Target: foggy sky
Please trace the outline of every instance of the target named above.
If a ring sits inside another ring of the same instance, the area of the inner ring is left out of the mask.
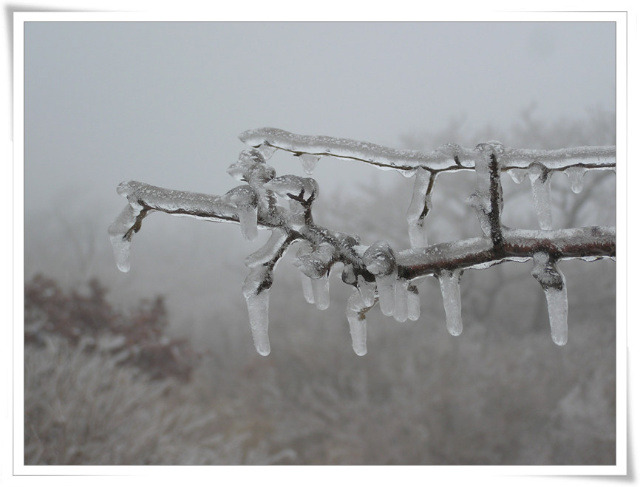
[[[114,192],[119,181],[134,179],[170,188],[221,194],[237,184],[224,172],[244,147],[236,136],[246,129],[271,126],[302,134],[335,135],[399,147],[402,134],[439,130],[453,118],[466,115],[466,127],[508,127],[527,104],[537,103],[536,114],[544,120],[581,119],[590,108],[615,109],[615,23],[517,22],[315,23],[185,22],[27,22],[25,32],[25,211],[47,208],[63,194],[79,190],[88,205],[105,203],[118,212],[124,201]],[[315,176],[323,190],[341,188],[357,178],[369,178],[368,167],[327,160],[321,161]],[[281,174],[300,169],[292,157],[276,154],[272,163]],[[346,175],[338,179],[338,168]]]

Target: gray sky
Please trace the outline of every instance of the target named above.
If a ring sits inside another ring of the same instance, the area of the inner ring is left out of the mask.
[[[613,23],[518,22],[486,23],[421,22],[417,23],[282,23],[28,22],[25,31],[25,161],[26,211],[46,208],[63,193],[83,188],[80,196],[119,209],[123,202],[114,192],[119,181],[134,179],[165,187],[221,194],[237,184],[224,172],[244,147],[236,136],[245,129],[271,126],[302,134],[334,135],[399,147],[402,134],[440,130],[454,117],[465,116],[469,129],[489,124],[508,128],[527,104],[537,102],[537,115],[543,120],[580,119],[589,108],[615,109],[615,27]],[[322,189],[337,190],[359,177],[368,177],[367,167],[321,160],[316,176]],[[291,157],[275,155],[273,164],[281,175],[298,167]],[[344,183],[338,176],[338,167],[345,169]]]

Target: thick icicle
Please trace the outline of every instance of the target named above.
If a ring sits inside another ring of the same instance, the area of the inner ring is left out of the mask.
[[[311,279],[311,282],[314,296],[314,300],[316,307],[320,310],[324,310],[328,308],[330,304],[329,283],[329,277],[328,273],[323,276],[319,278]]]
[[[366,319],[363,312],[369,307],[363,302],[360,292],[356,291],[348,299],[346,316],[349,324],[353,350],[357,355],[362,356],[367,353],[366,340]]]
[[[420,301],[418,289],[415,285],[409,283],[408,290],[408,301],[407,306],[408,310],[407,315],[408,319],[412,321],[417,321],[420,316]]]
[[[270,351],[270,346],[268,334],[268,329],[269,321],[268,317],[269,303],[269,294],[272,281],[272,269],[266,266],[253,268],[245,280],[243,287],[243,292],[247,305],[251,330],[255,347],[258,353],[264,356],[269,355]]]
[[[381,275],[376,276],[376,284],[378,292],[380,307],[382,314],[386,316],[391,316],[394,314],[395,304],[395,288],[396,274],[384,276]]]
[[[374,305],[375,299],[375,284],[370,282],[366,281],[362,275],[359,275],[357,281],[357,287],[360,294],[365,305],[370,307]]]
[[[238,208],[238,216],[242,235],[245,239],[249,240],[253,240],[257,235],[257,208],[251,207],[245,208]]]
[[[460,270],[449,271],[445,270],[438,276],[442,295],[446,318],[446,323],[447,329],[451,335],[456,336],[461,334],[463,327],[461,316],[460,277],[461,274]]]
[[[269,239],[265,244],[265,245],[245,259],[245,265],[250,268],[264,264],[276,258],[282,246],[285,242],[288,236],[287,232],[279,228],[274,228]]]
[[[508,169],[507,172],[513,181],[517,184],[521,184],[525,178],[528,174],[528,170],[523,168],[511,168],[513,169]]]
[[[552,230],[552,224],[551,200],[550,183],[550,173],[544,168],[538,164],[531,166],[528,174],[530,179],[535,210],[538,218],[539,225],[542,230]]]
[[[306,174],[310,175],[314,173],[313,172],[320,158],[319,156],[311,154],[301,154],[300,159],[302,163],[303,168]]]
[[[568,299],[565,278],[561,271],[557,268],[556,263],[551,260],[548,254],[542,252],[538,252],[533,257],[534,266],[532,270],[532,274],[538,281],[543,289],[547,303],[552,340],[559,346],[566,345],[568,337]]]
[[[435,174],[423,168],[419,168],[416,170],[414,186],[411,201],[407,213],[407,220],[409,227],[409,236],[412,249],[413,248],[427,247],[428,243],[427,233],[425,223],[425,218],[431,208],[431,195],[429,190],[433,185],[433,181]]]
[[[122,272],[128,272],[130,269],[130,261],[129,261],[131,241],[132,234],[127,235],[127,232],[135,225],[136,219],[140,213],[140,209],[130,204],[128,204],[113,223],[109,227],[108,232],[112,246],[114,255],[118,269]]]
[[[301,278],[301,285],[303,292],[304,297],[307,303],[311,304],[315,304],[315,294],[313,288],[312,279],[301,272],[300,274]]]
[[[579,166],[571,166],[564,170],[564,174],[568,177],[570,183],[571,189],[574,193],[580,193],[583,188],[583,178],[586,172],[587,172],[586,168]]]
[[[395,284],[395,290],[394,319],[399,322],[405,322],[408,318],[408,305],[409,295],[408,288],[409,284],[406,279],[396,279]]]

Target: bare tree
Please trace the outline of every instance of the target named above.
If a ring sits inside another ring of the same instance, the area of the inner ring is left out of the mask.
[[[402,321],[419,319],[420,308],[417,283],[426,276],[437,277],[442,292],[448,332],[455,336],[462,333],[459,279],[466,268],[483,269],[506,261],[533,262],[532,274],[542,287],[548,306],[552,340],[559,345],[565,345],[568,336],[566,282],[556,263],[565,259],[595,260],[604,257],[616,258],[615,228],[599,226],[552,229],[550,191],[550,175],[555,172],[565,172],[574,192],[581,192],[583,175],[588,171],[615,170],[615,147],[584,147],[550,150],[510,149],[495,141],[478,144],[473,150],[449,143],[429,153],[392,149],[374,144],[330,137],[302,136],[275,129],[259,129],[242,133],[239,139],[253,148],[242,151],[237,162],[228,169],[230,175],[246,184],[234,188],[222,196],[170,190],[132,181],[120,184],[117,192],[128,199],[128,204],[108,230],[118,266],[125,273],[129,268],[129,249],[133,234],[139,231],[143,218],[155,211],[197,218],[209,221],[239,223],[246,239],[254,239],[259,228],[271,230],[271,237],[265,245],[245,260],[250,272],[243,286],[255,347],[260,354],[269,355],[268,322],[269,295],[275,266],[294,243],[298,249],[294,263],[302,272],[302,287],[306,300],[321,309],[329,307],[329,270],[338,263],[343,264],[342,281],[356,288],[346,304],[354,352],[361,356],[366,353],[366,312],[378,303],[383,314]],[[276,176],[276,171],[265,162],[277,150],[287,151],[300,158],[305,171],[310,175],[320,157],[329,156],[398,171],[415,179],[414,188],[407,216],[411,249],[395,250],[384,240],[364,245],[358,236],[330,230],[314,223],[311,206],[318,195],[318,185],[314,179],[292,175]],[[483,236],[429,246],[426,219],[431,209],[431,193],[441,172],[476,171],[475,190],[467,201],[475,210]],[[502,224],[503,196],[501,177],[505,171],[517,182],[529,178],[540,230],[511,229]],[[566,221],[573,221],[574,215],[568,215]]]

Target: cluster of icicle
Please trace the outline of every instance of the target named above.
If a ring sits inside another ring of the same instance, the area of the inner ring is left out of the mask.
[[[169,190],[135,182],[121,183],[117,192],[128,199],[128,205],[108,229],[118,267],[123,272],[129,271],[129,249],[132,235],[139,229],[141,219],[148,213],[156,210],[213,221],[239,222],[243,237],[251,241],[257,236],[258,228],[268,228],[272,233],[266,244],[245,260],[249,272],[243,287],[254,344],[260,355],[270,354],[268,330],[269,296],[275,266],[293,243],[296,248],[295,265],[301,272],[304,300],[322,310],[329,308],[329,273],[334,263],[343,260],[342,280],[356,288],[348,300],[346,313],[354,350],[357,355],[366,355],[366,312],[379,302],[381,313],[400,322],[419,320],[420,304],[417,283],[420,278],[410,281],[400,276],[394,250],[385,242],[380,241],[368,246],[361,245],[357,237],[330,231],[313,225],[310,206],[318,195],[318,185],[314,179],[290,175],[276,177],[276,170],[265,162],[278,148],[299,156],[306,174],[311,175],[321,155],[372,163],[384,169],[395,169],[416,179],[407,216],[412,249],[425,249],[428,245],[425,219],[431,208],[431,194],[438,174],[443,171],[464,169],[476,171],[476,190],[469,202],[476,208],[483,232],[488,237],[495,231],[489,218],[492,203],[491,199],[489,162],[497,156],[500,171],[506,171],[518,184],[528,177],[541,230],[551,230],[550,175],[561,170],[568,176],[573,192],[582,190],[582,179],[587,169],[615,169],[615,150],[611,148],[579,148],[560,151],[533,151],[507,150],[498,142],[482,144],[472,151],[450,143],[431,153],[393,150],[372,144],[328,137],[302,136],[275,129],[259,129],[241,134],[240,139],[254,148],[242,151],[237,162],[229,166],[228,173],[243,184],[220,196]],[[567,342],[567,296],[565,280],[555,260],[545,252],[533,254],[533,275],[541,285],[547,300],[553,341],[560,346]],[[434,275],[440,283],[447,329],[453,337],[462,334],[460,282],[463,268],[441,269]],[[339,257],[347,252],[361,266],[358,270]],[[472,266],[483,269],[493,263]],[[497,201],[502,208],[501,188]],[[509,235],[517,235],[518,230],[509,230]]]

